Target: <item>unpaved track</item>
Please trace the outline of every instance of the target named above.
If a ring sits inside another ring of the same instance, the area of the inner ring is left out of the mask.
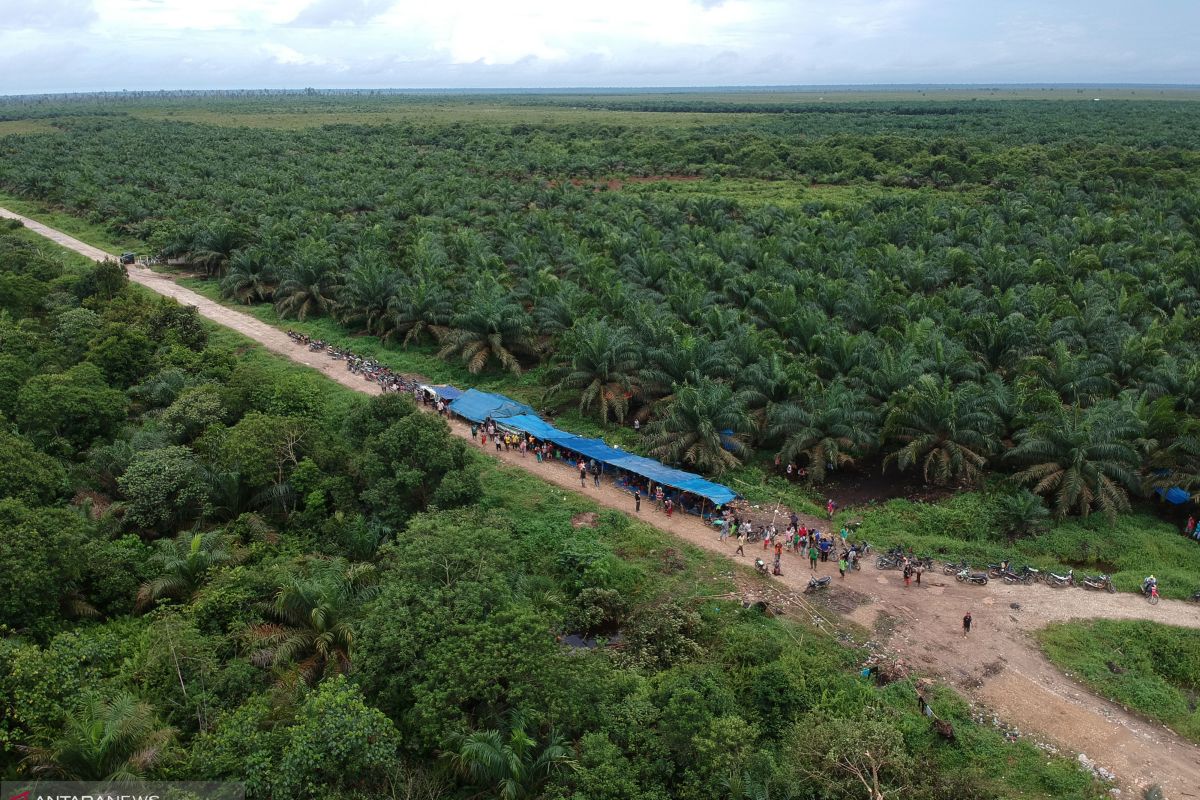
[[[1009,586],[994,581],[986,587],[965,586],[938,571],[926,574],[923,587],[904,587],[899,572],[879,572],[871,565],[841,581],[832,562],[818,565],[816,575],[833,574],[833,594],[853,592],[866,599],[848,617],[870,628],[884,612],[897,621],[885,645],[918,670],[933,674],[997,712],[1002,719],[1061,748],[1068,757],[1084,752],[1094,763],[1113,771],[1127,791],[1160,782],[1169,800],[1200,797],[1200,747],[1093,694],[1063,675],[1043,657],[1030,634],[1050,622],[1078,618],[1147,619],[1200,629],[1200,608],[1169,599],[1152,608],[1136,596],[1034,586]],[[286,333],[175,284],[170,277],[139,267],[127,269],[131,280],[197,309],[203,316],[240,333],[272,351],[317,370],[356,391],[375,394],[380,388],[349,373],[342,364],[292,342]],[[580,488],[577,472],[559,464],[542,463],[514,452],[497,452],[489,446],[487,453],[569,491],[584,493],[600,504],[633,515],[632,497],[608,484]],[[692,516],[676,515],[670,520],[644,500],[639,518],[694,545],[748,564],[764,550],[748,545],[744,559],[735,555],[733,543],[719,543],[713,531]],[[19,219],[30,229],[73,251],[100,261],[113,256],[30,219],[0,208],[0,217]],[[784,553],[784,575],[773,579],[772,585],[802,591],[812,573],[800,557]],[[970,638],[961,637],[960,620],[970,609],[975,625]],[[450,426],[456,435],[470,440],[468,426],[457,422]],[[822,520],[804,518],[809,527],[826,528]]]

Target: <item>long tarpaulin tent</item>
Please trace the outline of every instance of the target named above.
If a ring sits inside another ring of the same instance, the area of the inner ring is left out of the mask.
[[[531,408],[504,396],[469,389],[449,405],[450,411],[474,422],[481,422],[488,418],[495,420],[499,425],[528,434],[539,440],[546,441],[606,465],[632,473],[669,487],[702,497],[717,505],[726,504],[738,496],[728,487],[707,480],[696,474],[668,467],[654,460],[638,456],[608,445],[601,440],[584,437],[557,429],[537,416]]]
[[[523,414],[534,415],[534,409],[504,396],[479,391],[475,389],[468,389],[450,404],[450,411],[473,422],[482,422],[489,417],[496,420]]]

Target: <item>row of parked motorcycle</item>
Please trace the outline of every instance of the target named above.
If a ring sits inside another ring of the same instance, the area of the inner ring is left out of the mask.
[[[314,339],[305,334],[290,330],[287,335],[298,344],[306,345],[311,352],[323,352],[332,359],[345,361],[348,371],[362,376],[365,380],[378,383],[383,391],[410,392],[419,386],[416,381],[394,372],[374,359],[359,356],[349,350],[337,348],[321,339]]]
[[[1007,561],[987,565],[987,571],[977,571],[966,561],[957,562],[944,562],[941,570],[946,576],[953,575],[958,582],[985,585],[992,579],[1002,580],[1007,584],[1030,584],[1039,582],[1055,588],[1078,587],[1112,593],[1118,591],[1108,574],[1088,575],[1077,577],[1072,569],[1063,574],[1040,570],[1029,565],[1016,568]],[[920,568],[926,571],[932,570],[935,564],[934,558],[927,556],[916,556],[899,548],[894,548],[876,558],[876,568],[882,570],[913,568]],[[1150,604],[1157,604],[1160,599],[1157,581],[1153,576],[1148,576],[1141,586],[1141,592]],[[808,583],[804,593],[810,593],[828,588],[831,584],[831,576],[813,577]],[[756,568],[761,575],[766,576],[770,573],[767,566],[762,559],[756,559]],[[1191,601],[1200,602],[1200,590],[1191,595]],[[769,574],[779,575],[778,570]]]
[[[959,582],[985,586],[991,580],[999,579],[1008,584],[1025,584],[1042,583],[1054,588],[1076,587],[1112,593],[1117,591],[1110,575],[1102,574],[1077,576],[1072,568],[1064,574],[1040,570],[1029,565],[1016,567],[1008,561],[987,565],[986,571],[976,571],[968,561],[944,562],[942,572],[948,576],[953,575]],[[927,556],[915,556],[905,552],[900,548],[894,548],[876,560],[876,567],[882,570],[903,569],[907,566],[929,570],[934,569],[934,558]],[[1156,579],[1152,575],[1143,582],[1142,593],[1151,604],[1157,604],[1160,598]],[[1200,590],[1190,598],[1200,603]]]

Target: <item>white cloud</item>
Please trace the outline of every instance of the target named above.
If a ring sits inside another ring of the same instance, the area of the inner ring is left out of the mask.
[[[1132,9],[1121,0],[1010,0],[989,4],[933,0],[609,0],[603,3],[563,0],[0,0],[0,93],[74,89],[290,86],[360,87],[706,85],[900,82],[1103,81],[1200,82],[1200,4],[1190,0],[1164,0]]]
[[[35,3],[31,0],[0,0],[0,30],[69,29],[85,27],[98,19],[98,13],[93,0],[39,0]]]
[[[323,65],[328,64],[329,60],[321,56],[307,55],[298,51],[293,48],[283,44],[271,42],[262,45],[262,50],[272,58],[276,63],[284,65]]]

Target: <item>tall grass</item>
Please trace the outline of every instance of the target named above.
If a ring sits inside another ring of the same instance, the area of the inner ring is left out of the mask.
[[[1047,656],[1058,666],[1078,678],[1094,691],[1151,719],[1164,723],[1183,736],[1200,743],[1200,631],[1141,621],[1095,620],[1055,624],[1039,632],[1038,638]]]

